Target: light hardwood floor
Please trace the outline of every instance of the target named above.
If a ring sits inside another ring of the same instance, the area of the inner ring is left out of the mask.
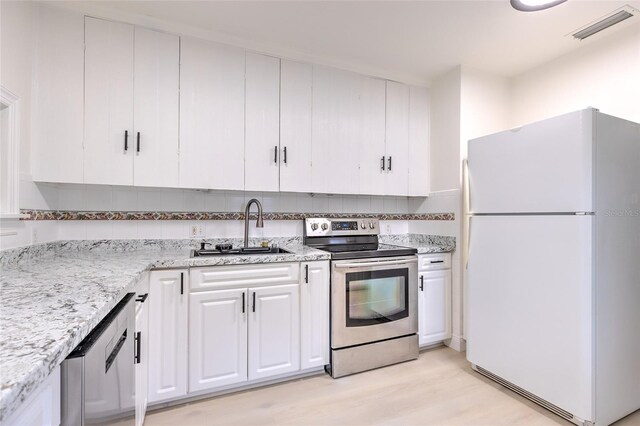
[[[212,398],[148,413],[144,425],[399,425],[573,425],[568,422],[476,373],[471,368],[464,355],[446,347],[442,347],[421,353],[418,360],[392,366],[334,380],[329,375],[320,375],[260,388]],[[640,411],[617,423],[621,426],[640,425]]]

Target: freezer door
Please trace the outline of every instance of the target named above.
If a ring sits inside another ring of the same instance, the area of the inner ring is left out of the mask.
[[[586,420],[593,420],[593,336],[592,233],[593,216],[475,216],[471,221],[467,295],[467,357],[470,362],[487,370],[576,416]]]
[[[593,127],[595,110],[586,109],[469,141],[468,162],[469,170],[470,208],[472,213],[553,212],[590,212],[594,210],[592,204]]]

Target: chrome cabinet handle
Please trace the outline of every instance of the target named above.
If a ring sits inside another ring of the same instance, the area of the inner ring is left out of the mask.
[[[242,313],[245,313],[245,292],[243,292],[242,295]]]
[[[424,277],[422,274],[420,277],[420,290],[423,291],[424,291]]]
[[[136,148],[136,152],[140,153],[140,132],[137,132]]]
[[[309,283],[309,268],[308,264],[306,265],[305,266],[305,283]]]
[[[278,146],[274,146],[274,163],[277,164],[278,150]]]
[[[254,291],[252,294],[252,312],[256,313],[256,294]]]
[[[128,149],[128,130],[125,130],[124,137],[124,150],[127,151]]]
[[[284,164],[287,164],[287,147],[285,146],[283,150],[283,160]]]
[[[392,171],[392,158],[393,157],[389,156],[388,161],[388,168],[387,166],[388,171]]]
[[[384,156],[382,157],[381,158],[381,170],[384,171],[385,171],[385,159],[386,157]]]

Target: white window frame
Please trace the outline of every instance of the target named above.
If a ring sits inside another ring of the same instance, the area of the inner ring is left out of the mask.
[[[7,167],[7,175],[9,180],[8,187],[8,195],[7,200],[2,200],[3,204],[0,207],[0,219],[16,219],[29,217],[28,215],[20,214],[19,201],[19,165],[20,131],[20,98],[4,87],[0,86],[0,103],[6,106],[8,117],[7,142],[7,159],[6,164],[1,165],[0,167]]]

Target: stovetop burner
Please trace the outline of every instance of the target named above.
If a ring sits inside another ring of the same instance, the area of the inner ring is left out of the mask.
[[[374,218],[347,219],[307,218],[305,221],[304,244],[314,248],[329,252],[334,260],[384,257],[397,256],[405,256],[417,253],[416,249],[378,243],[379,226],[379,220]]]

